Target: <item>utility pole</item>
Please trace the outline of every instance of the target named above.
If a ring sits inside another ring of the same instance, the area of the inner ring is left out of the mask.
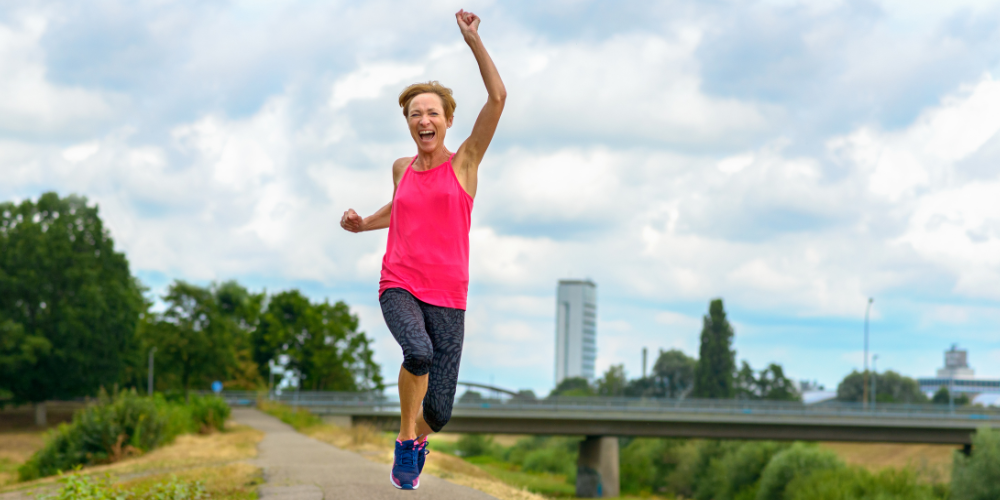
[[[158,350],[155,346],[150,349],[148,359],[148,395],[152,397],[154,390],[154,353]]]
[[[644,380],[647,376],[647,348],[643,346],[642,353],[642,377]]]
[[[872,396],[871,401],[873,413],[875,410],[877,400],[876,396],[877,390],[876,380],[877,376],[877,364],[878,355],[873,355],[872,364],[872,379],[871,386]]]
[[[869,336],[869,313],[874,299],[870,297],[867,304],[866,309],[864,327],[864,362],[863,385],[863,395],[862,399],[863,405],[863,409],[867,409],[868,403],[868,358]]]

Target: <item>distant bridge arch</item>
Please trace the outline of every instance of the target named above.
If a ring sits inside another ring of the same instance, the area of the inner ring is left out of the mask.
[[[508,395],[512,397],[518,397],[522,395],[518,392],[495,386],[474,382],[458,381],[457,384],[461,386],[472,387],[491,391]],[[397,386],[397,383],[389,383],[384,385],[387,387]]]

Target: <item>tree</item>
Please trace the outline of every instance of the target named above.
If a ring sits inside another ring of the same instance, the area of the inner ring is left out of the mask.
[[[628,383],[623,364],[611,365],[602,378],[597,380],[597,394],[603,396],[623,396],[625,392],[625,388]]]
[[[228,281],[220,284],[215,284],[211,287],[220,314],[230,321],[236,327],[234,338],[235,364],[230,370],[224,385],[228,389],[254,390],[264,386],[264,376],[258,365],[254,360],[252,339],[262,312],[262,305],[266,297],[266,293],[252,293],[235,281]]]
[[[914,404],[927,402],[928,398],[921,390],[916,380],[890,370],[879,374],[875,377],[876,383],[876,394],[878,402],[895,403],[907,403]],[[847,402],[862,402],[864,378],[862,372],[853,371],[839,383],[837,390],[837,400]]]
[[[956,453],[954,458],[951,487],[951,498],[955,500],[991,500],[1000,498],[1000,432],[985,426],[979,428],[972,438],[972,449],[969,457]]]
[[[947,405],[953,403],[957,406],[959,406],[971,404],[971,401],[967,394],[963,393],[956,394],[954,397],[954,401],[952,401],[950,392],[947,386],[941,386],[935,393],[932,398],[931,402],[935,404],[940,404]]]
[[[296,289],[272,296],[252,336],[254,361],[262,368],[283,355],[289,356],[286,368],[301,374],[301,388],[309,390],[348,391],[381,390],[383,386],[379,368],[372,358],[371,342],[364,332],[358,332],[358,319],[343,302],[313,304]]]
[[[688,356],[682,351],[675,349],[667,351],[661,351],[653,367],[651,375],[647,377],[630,381],[625,390],[625,395],[636,397],[682,398],[693,388],[694,376],[697,360]]]
[[[710,302],[709,314],[704,316],[698,363],[695,372],[693,396],[701,398],[730,398],[734,395],[733,382],[733,376],[735,369],[735,351],[731,348],[734,332],[726,317],[722,299],[715,299]]]
[[[95,394],[101,386],[110,386],[122,379],[126,366],[138,347],[135,332],[144,305],[141,286],[131,275],[128,262],[123,254],[115,251],[113,240],[104,226],[96,206],[88,206],[85,198],[71,195],[64,199],[49,191],[36,201],[27,200],[17,205],[8,202],[0,204],[0,322],[4,331],[2,362],[11,373],[0,380],[0,387],[12,393],[14,402],[43,402],[48,399],[76,397]]]
[[[570,377],[562,380],[550,394],[549,397],[560,396],[592,396],[596,393],[589,383],[586,378],[580,377]]]
[[[772,363],[758,374],[753,370],[747,362],[743,360],[741,368],[736,376],[736,394],[739,399],[789,401],[801,401],[801,396],[795,388],[794,383],[784,375],[782,366]]]
[[[226,380],[238,364],[237,345],[239,341],[238,323],[231,317],[223,313],[211,289],[177,280],[171,285],[163,299],[167,306],[166,310],[160,314],[149,315],[139,332],[147,348],[156,347],[157,387],[182,389],[186,392],[195,387],[207,388],[213,380]]]

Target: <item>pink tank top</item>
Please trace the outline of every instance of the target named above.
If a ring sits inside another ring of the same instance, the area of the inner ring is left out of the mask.
[[[426,171],[418,171],[411,169],[416,157],[407,167],[398,185],[392,204],[387,245],[382,267],[379,294],[390,288],[403,288],[422,301],[434,305],[465,310],[469,278],[469,237],[473,199],[461,186],[454,172],[451,161],[454,154],[446,162]]]

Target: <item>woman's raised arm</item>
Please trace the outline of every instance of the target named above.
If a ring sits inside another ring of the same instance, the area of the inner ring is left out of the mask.
[[[488,93],[488,98],[475,123],[469,137],[462,145],[457,152],[457,156],[461,154],[462,169],[470,168],[474,170],[478,167],[495,133],[505,102],[507,93],[498,71],[480,39],[478,32],[480,18],[473,13],[460,10],[456,15],[456,19],[464,38],[470,47],[476,59]]]

